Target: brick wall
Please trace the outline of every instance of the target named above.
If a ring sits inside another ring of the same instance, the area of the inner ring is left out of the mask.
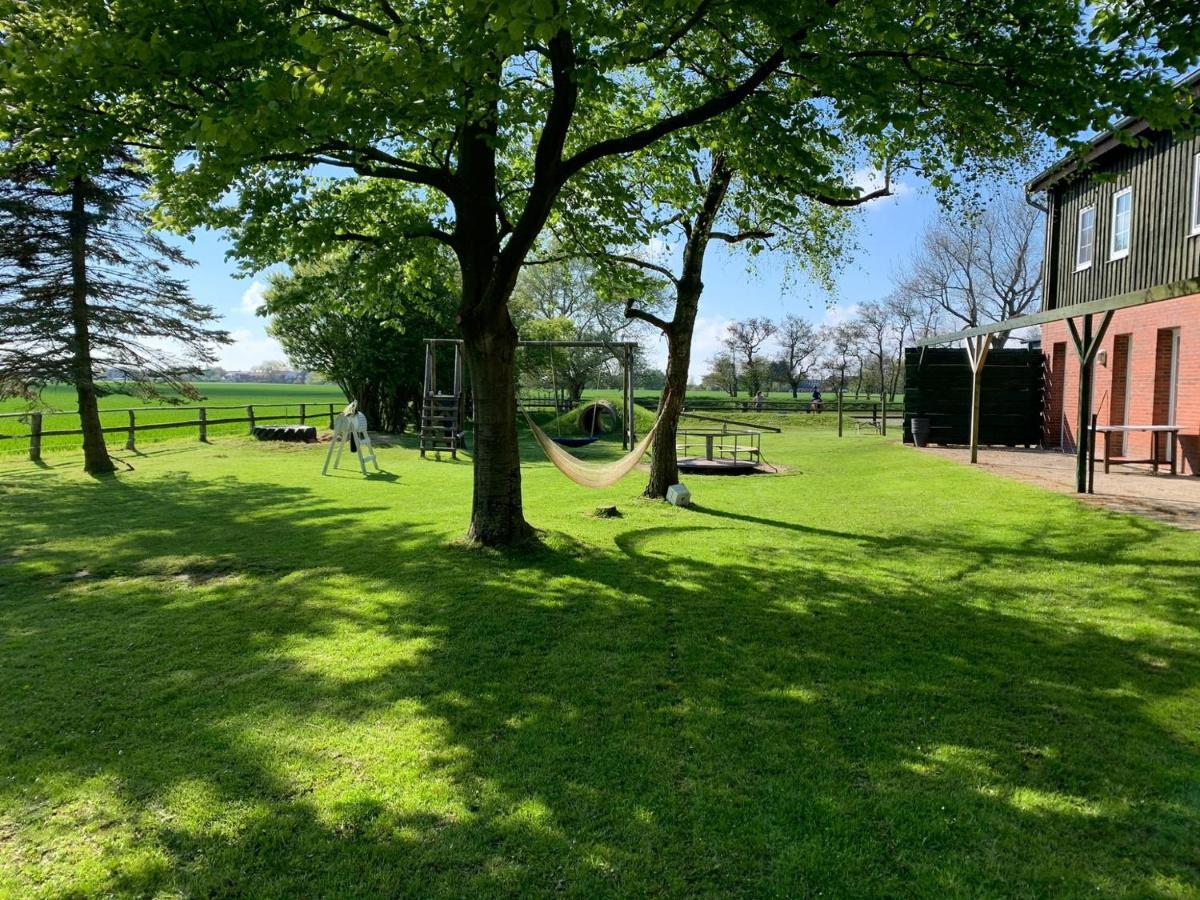
[[[1043,443],[1048,447],[1060,447],[1067,440],[1063,427],[1063,403],[1065,395],[1065,371],[1067,348],[1066,342],[1059,342],[1044,346],[1044,359],[1045,365],[1044,378],[1043,413]]]
[[[1183,472],[1200,475],[1200,294],[1116,312],[1101,348],[1107,352],[1106,365],[1095,365],[1093,408],[1101,423],[1158,424],[1166,423],[1170,356],[1170,329],[1180,329],[1180,348],[1177,377],[1176,422],[1181,428],[1179,446]],[[1060,433],[1065,433],[1068,447],[1073,445],[1078,420],[1077,409],[1079,366],[1065,321],[1059,321],[1042,326],[1042,344],[1049,370],[1053,370],[1053,349],[1056,343],[1067,343],[1065,371],[1056,380],[1061,380],[1066,429],[1062,429],[1056,401],[1057,385],[1053,383],[1047,399],[1044,441],[1049,446],[1059,446]],[[1130,458],[1148,458],[1152,451],[1152,434],[1129,434],[1126,451]],[[1126,352],[1130,361],[1128,408],[1120,409],[1125,397],[1122,370],[1114,368]],[[1113,409],[1113,398],[1116,387],[1123,393]],[[1118,350],[1118,345],[1128,339],[1128,347]],[[1119,440],[1113,444],[1114,451],[1120,448]]]

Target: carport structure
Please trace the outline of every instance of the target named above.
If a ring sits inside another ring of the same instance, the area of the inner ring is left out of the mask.
[[[986,325],[933,336],[917,342],[916,346],[922,348],[965,341],[973,379],[970,421],[970,439],[971,463],[978,462],[980,408],[982,375],[995,334],[1066,320],[1080,365],[1078,392],[1078,437],[1076,443],[1076,492],[1089,493],[1089,463],[1094,457],[1095,434],[1091,426],[1094,367],[1097,352],[1117,311],[1162,302],[1200,293],[1200,279],[1188,279],[1142,290],[1115,295],[1097,300],[1069,305]]]

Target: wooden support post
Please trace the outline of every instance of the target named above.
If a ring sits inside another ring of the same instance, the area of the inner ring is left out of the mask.
[[[627,449],[632,449],[636,442],[636,430],[633,399],[634,394],[633,356],[631,347],[626,347],[625,352],[626,394],[627,398],[626,411],[628,424],[627,431]]]
[[[453,361],[453,389],[454,403],[453,432],[451,446],[451,459],[457,459],[457,450],[465,430],[463,391],[464,385],[464,363],[460,344],[455,343],[452,345],[454,354]]]
[[[887,417],[888,413],[887,406],[887,391],[885,386],[881,393],[881,409],[880,432],[881,436],[886,436],[887,432]]]
[[[41,452],[42,443],[43,415],[39,412],[31,413],[30,426],[31,430],[30,437],[29,457],[32,462],[38,463],[42,461]]]
[[[840,388],[837,392],[837,412],[838,416],[837,431],[839,438],[843,436],[843,390]]]
[[[1088,476],[1088,494],[1094,494],[1095,458],[1094,447],[1095,441],[1096,427],[1098,423],[1098,415],[1093,413],[1091,417],[1091,433],[1093,437],[1090,443],[1093,451],[1089,453]],[[1106,463],[1105,470],[1108,473],[1108,443],[1106,439],[1105,444]]]
[[[328,414],[329,428],[333,430],[335,423],[335,403],[329,403],[328,408]]]
[[[980,438],[981,391],[984,366],[991,347],[991,335],[966,338],[968,357],[972,372],[972,394],[970,420],[970,464],[977,464]]]
[[[1089,314],[1083,316],[1083,330],[1081,334],[1073,319],[1067,320],[1073,343],[1080,361],[1078,400],[1078,428],[1076,454],[1076,493],[1089,493],[1089,460],[1094,452],[1095,435],[1090,426],[1091,421],[1095,357],[1113,317],[1113,310],[1105,313],[1099,329],[1093,333],[1093,316]]]
[[[299,423],[302,425],[306,424],[306,417],[307,419],[306,410],[307,403],[299,403]]]
[[[126,451],[136,451],[135,436],[135,429],[136,425],[135,418],[135,411],[132,409],[128,409],[128,424],[127,441],[125,447]]]
[[[199,441],[206,443],[208,439],[207,434],[207,414],[205,406],[198,409],[198,421]]]
[[[255,418],[253,405],[248,405],[246,408],[249,425],[249,434],[253,434],[255,427]]]

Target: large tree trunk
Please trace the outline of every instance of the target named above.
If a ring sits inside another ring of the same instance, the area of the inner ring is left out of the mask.
[[[683,255],[680,277],[676,283],[676,299],[674,316],[670,323],[664,323],[651,316],[643,317],[659,326],[668,340],[668,358],[665,384],[660,398],[658,430],[655,435],[650,478],[643,495],[652,498],[665,498],[668,487],[679,482],[679,476],[676,444],[679,419],[686,393],[695,321],[703,288],[702,278],[704,258],[710,237],[732,176],[723,156],[718,155],[714,162],[703,204],[692,225]],[[732,393],[736,397],[736,381]]]
[[[462,320],[463,349],[474,400],[474,466],[473,503],[468,539],[486,546],[508,546],[528,541],[535,534],[523,517],[520,457],[517,427],[518,412],[515,394],[515,361],[518,336],[505,306],[501,306],[489,315],[473,316]]]
[[[665,498],[668,488],[679,482],[677,447],[678,425],[686,394],[692,339],[691,321],[685,328],[681,326],[680,307],[684,305],[681,299],[677,304],[676,322],[665,332],[668,343],[668,355],[665,384],[660,396],[659,409],[659,422],[652,448],[652,457],[650,478],[644,492],[645,497],[661,499]],[[692,319],[694,319],[694,306],[698,298],[693,302]]]
[[[79,177],[72,182],[72,205],[69,222],[71,262],[71,316],[73,335],[73,375],[83,439],[84,465],[85,471],[92,475],[113,473],[116,468],[107,452],[98,406],[98,399],[92,370],[93,364],[90,352],[90,314],[88,306],[87,253],[87,220],[85,182]]]

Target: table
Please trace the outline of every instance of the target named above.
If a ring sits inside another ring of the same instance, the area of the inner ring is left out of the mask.
[[[1176,474],[1178,457],[1176,444],[1180,429],[1179,425],[1093,425],[1092,430],[1096,435],[1121,434],[1131,432],[1148,432],[1156,435],[1160,433],[1167,434],[1171,449],[1169,465],[1171,475]],[[1124,460],[1128,463],[1147,463],[1152,464],[1154,472],[1158,473],[1159,465],[1166,460],[1159,459],[1158,442],[1156,438],[1152,443],[1152,458],[1144,460]],[[1104,442],[1103,462],[1105,475],[1110,472],[1110,453],[1109,442],[1106,438]]]

